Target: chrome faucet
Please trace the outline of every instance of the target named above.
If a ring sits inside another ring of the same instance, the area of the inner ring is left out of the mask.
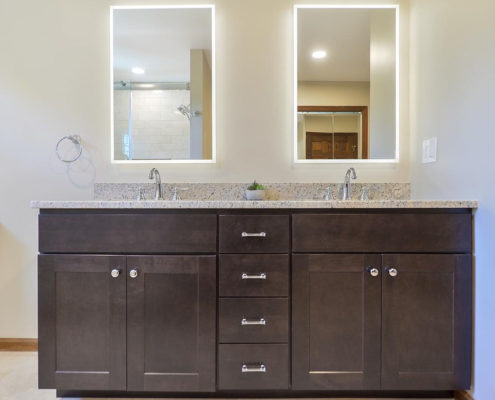
[[[150,169],[149,178],[151,180],[155,179],[155,200],[163,200],[163,195],[162,190],[161,179],[159,171],[155,168]]]
[[[342,200],[350,200],[352,199],[352,195],[351,178],[356,180],[357,176],[354,168],[350,167],[347,171],[345,177],[342,194]]]

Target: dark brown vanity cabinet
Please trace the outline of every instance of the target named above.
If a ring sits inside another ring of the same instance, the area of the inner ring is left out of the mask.
[[[64,396],[107,394],[136,397],[148,394],[206,393],[224,396],[249,394],[286,396],[352,392],[361,394],[394,393],[413,394],[421,392],[445,393],[470,387],[472,324],[472,286],[471,263],[472,210],[271,210],[219,210],[195,211],[161,210],[123,211],[101,210],[42,210],[40,215],[39,298],[39,388],[56,388]]]
[[[40,255],[39,260],[39,313],[40,317],[39,336],[39,352],[40,387],[74,390],[184,391],[214,391],[215,384],[216,256],[134,256]]]
[[[293,246],[302,253],[293,255],[292,296],[292,389],[297,390],[346,390],[445,391],[459,389],[469,389],[471,372],[471,254],[462,254],[471,249],[471,216],[467,214],[438,214],[418,215],[416,220],[410,215],[391,215],[391,220],[400,223],[400,229],[396,226],[394,238],[380,234],[383,226],[390,226],[386,214],[375,214],[364,218],[362,226],[354,215],[328,215],[298,215],[293,218],[294,238]],[[328,225],[326,232],[341,228],[343,240],[314,230],[323,223]],[[360,249],[382,252],[389,250],[405,251],[401,253],[358,254]],[[424,250],[432,251],[437,245],[440,254],[422,254]],[[362,231],[375,234],[367,243]],[[429,231],[422,232],[417,221],[421,221]],[[329,254],[312,254],[315,250],[325,251]],[[419,253],[406,253],[408,247]],[[442,227],[435,227],[435,216],[439,223]],[[420,235],[430,237],[427,242]],[[412,244],[400,238],[412,240]]]

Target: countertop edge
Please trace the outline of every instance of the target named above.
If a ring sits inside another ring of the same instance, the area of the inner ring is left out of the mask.
[[[34,209],[378,209],[398,209],[415,208],[419,209],[436,208],[452,208],[477,209],[479,205],[476,200],[386,200],[352,201],[293,200],[259,201],[236,200],[232,201],[206,200],[154,201],[134,201],[130,200],[124,201],[87,200],[77,201],[55,201],[35,200],[30,202],[30,207]]]

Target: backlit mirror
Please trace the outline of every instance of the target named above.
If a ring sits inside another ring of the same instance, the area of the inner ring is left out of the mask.
[[[112,162],[211,162],[215,161],[214,44],[214,6],[164,7],[135,7],[117,6],[111,8],[112,42]]]
[[[398,71],[398,6],[369,7],[309,6],[295,6],[295,54],[294,157],[296,162],[334,162],[338,160],[351,160],[359,162],[389,162],[398,160],[398,87],[397,83]]]

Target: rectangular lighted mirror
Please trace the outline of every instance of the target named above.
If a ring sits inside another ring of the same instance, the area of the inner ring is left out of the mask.
[[[398,6],[323,6],[297,5],[294,10],[294,156],[295,162],[306,163],[351,162],[397,162],[399,157],[398,90],[399,63],[398,50]]]
[[[111,158],[114,163],[173,162],[187,163],[215,161],[215,60],[214,37],[214,6],[111,6],[111,76],[112,133]]]

